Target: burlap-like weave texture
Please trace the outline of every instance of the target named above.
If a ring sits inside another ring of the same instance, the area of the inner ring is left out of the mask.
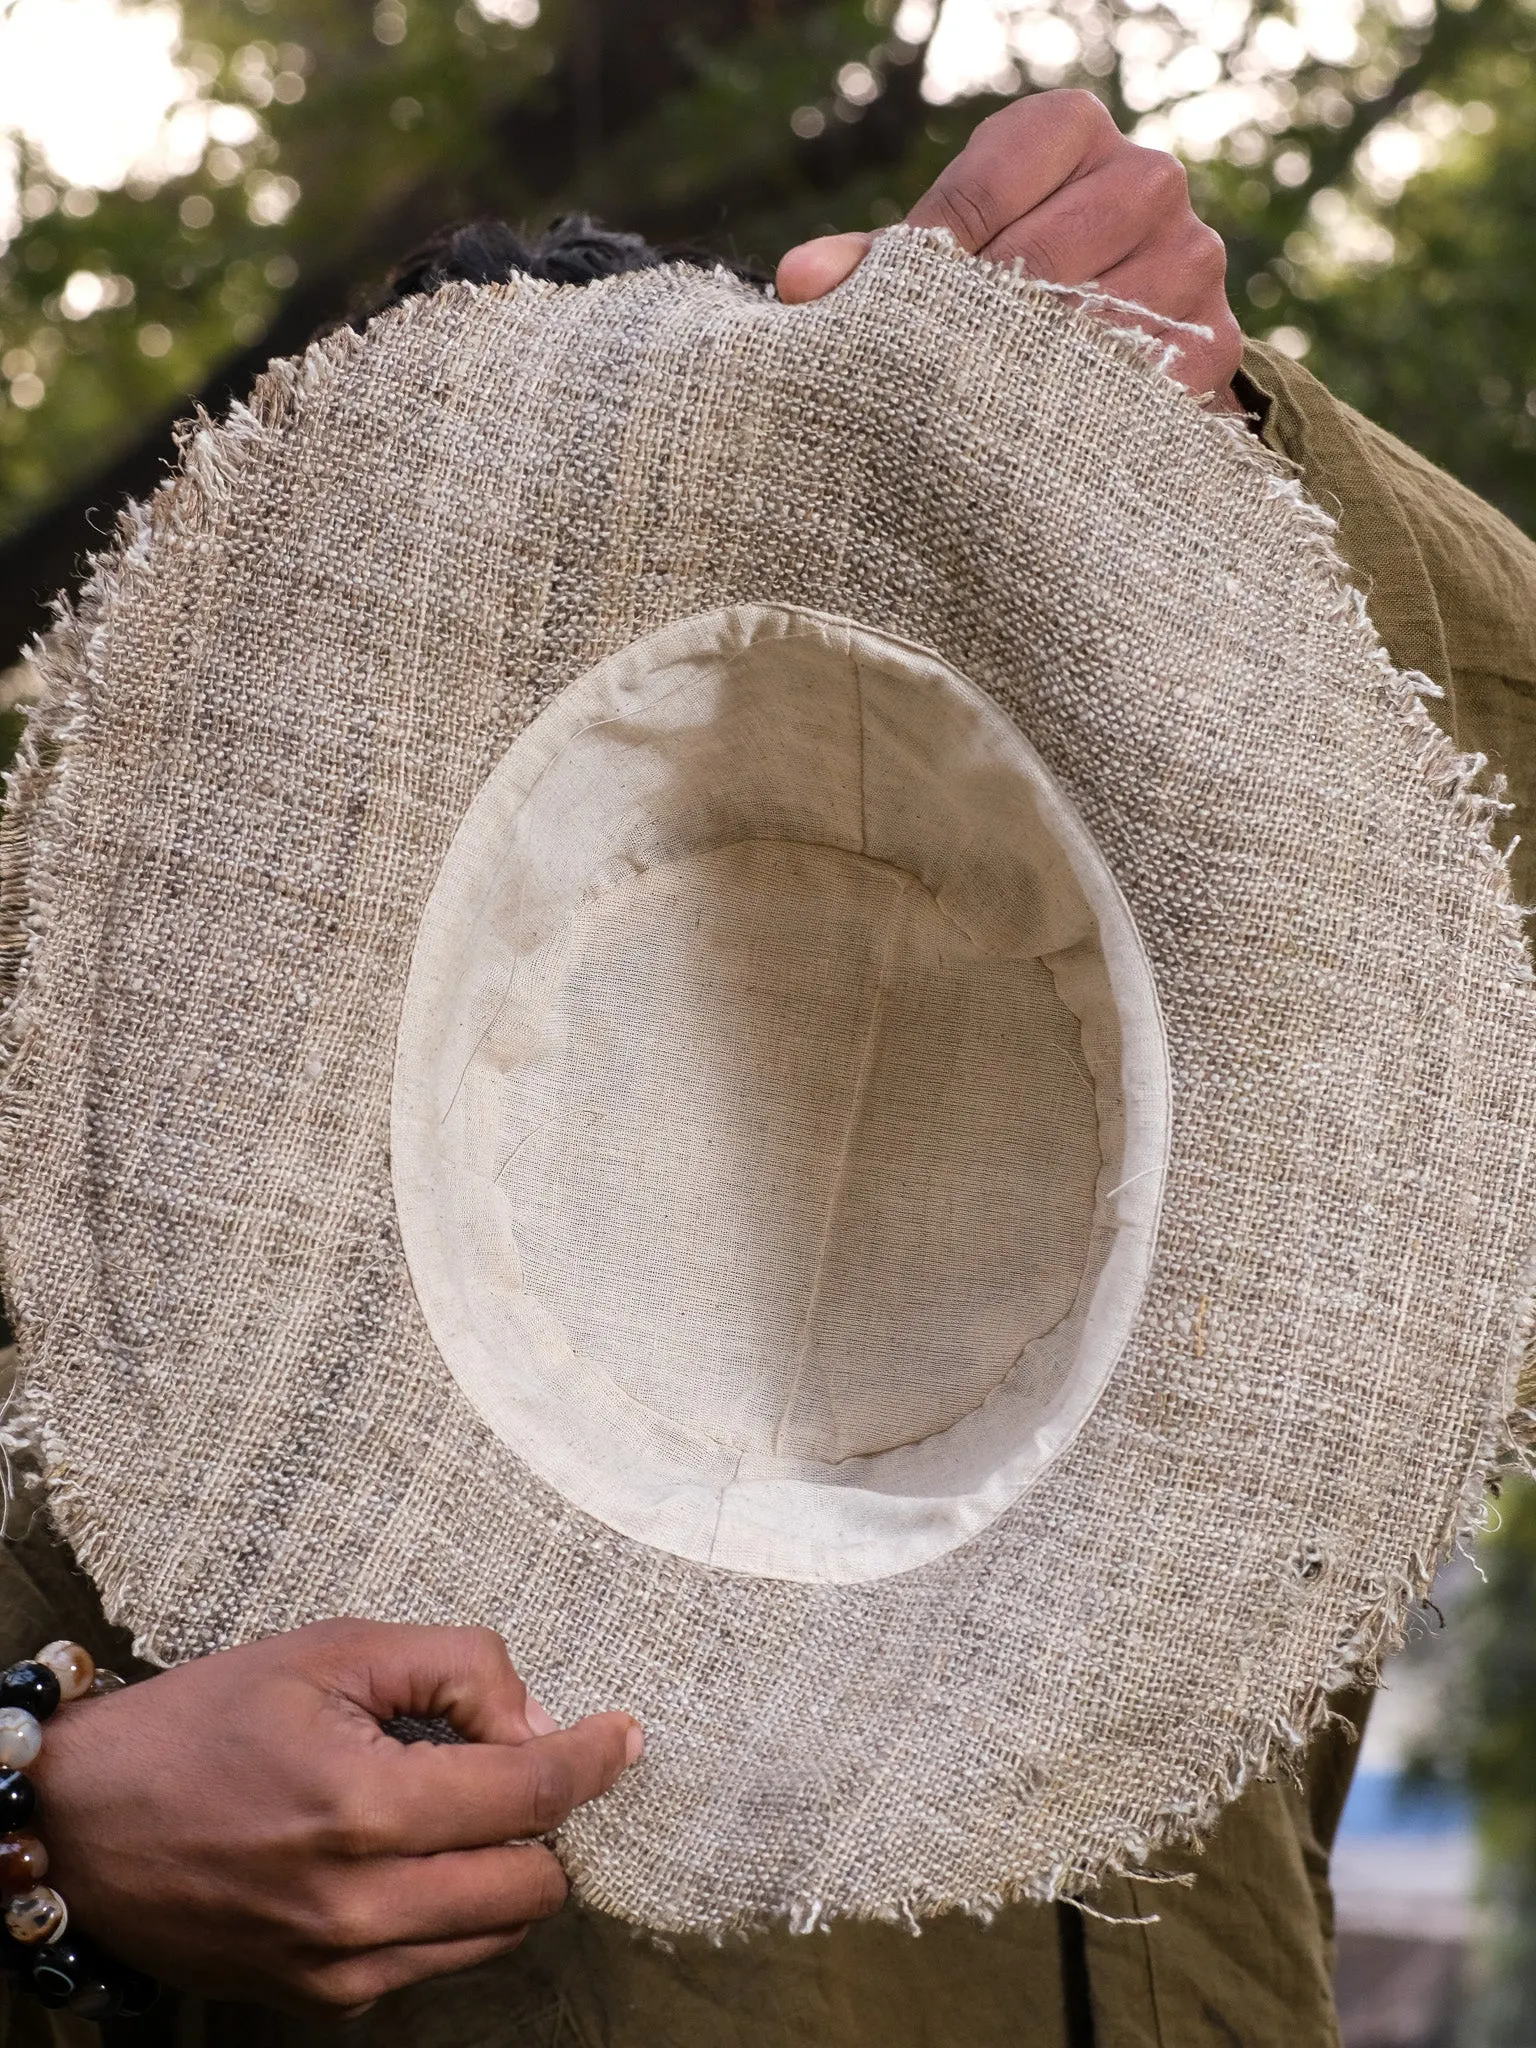
[[[589,1901],[662,1930],[929,1912],[1078,1887],[1191,1829],[1307,1732],[1328,1686],[1371,1664],[1475,1502],[1509,1405],[1526,1322],[1533,1055],[1529,974],[1484,805],[1342,583],[1322,519],[1242,433],[1204,415],[1129,336],[930,237],[894,232],[831,300],[787,310],[724,278],[664,270],[584,289],[451,288],[273,369],[246,410],[190,439],[182,476],[135,515],[40,658],[47,691],[8,816],[9,1040],[0,1157],[5,1264],[57,1518],[117,1615],[167,1661],[334,1613],[493,1623],[555,1713],[625,1705],[648,1726],[647,1762],[565,1831],[566,1860]],[[855,1586],[755,1580],[640,1547],[567,1505],[483,1426],[435,1352],[412,1293],[392,1210],[388,1133],[394,1033],[419,918],[456,827],[509,743],[560,688],[642,634],[725,604],[801,605],[927,646],[1009,711],[1080,809],[1125,893],[1155,968],[1173,1067],[1173,1144],[1157,1257],[1133,1340],[1072,1448],[991,1527],[931,1565]]]

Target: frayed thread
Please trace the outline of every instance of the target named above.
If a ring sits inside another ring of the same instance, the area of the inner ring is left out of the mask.
[[[390,307],[362,334],[342,328],[291,360],[274,361],[222,424],[199,412],[181,431],[181,467],[147,501],[124,510],[112,543],[93,560],[76,603],[60,602],[52,629],[26,653],[39,687],[0,819],[0,1119],[14,1124],[25,1089],[40,976],[39,949],[77,828],[78,761],[104,685],[109,613],[160,544],[201,546],[236,502],[246,473],[365,350],[378,324],[415,321],[452,296],[510,298],[622,292],[636,287],[633,275],[576,286],[526,279],[488,286],[458,285]],[[1535,1267],[1521,1281],[1515,1343],[1435,1555],[1413,1558],[1391,1584],[1366,1589],[1346,1639],[1290,1707],[1233,1736],[1191,1797],[1149,1826],[1105,1819],[1082,1851],[1035,1880],[1010,1883],[968,1901],[909,1892],[869,1916],[919,1932],[924,1918],[958,1909],[985,1920],[1016,1903],[1066,1898],[1096,1919],[1114,1919],[1083,1898],[1114,1877],[1152,1883],[1144,1863],[1153,1851],[1199,1846],[1226,1807],[1256,1781],[1295,1767],[1311,1737],[1334,1717],[1333,1693],[1377,1678],[1382,1660],[1401,1644],[1409,1615],[1428,1592],[1438,1559],[1481,1527],[1487,1481],[1511,1461],[1536,1472],[1536,1271]],[[1097,354],[1139,367],[1170,404],[1188,407],[1208,436],[1213,461],[1261,473],[1299,541],[1327,570],[1339,610],[1379,674],[1382,705],[1394,718],[1415,771],[1434,789],[1486,868],[1498,908],[1508,979],[1523,988],[1533,980],[1523,921],[1493,829],[1508,805],[1486,782],[1482,758],[1462,754],[1430,718],[1422,699],[1440,694],[1428,679],[1395,671],[1337,551],[1335,522],[1308,498],[1294,469],[1258,443],[1240,419],[1210,412],[1171,376],[1178,350],[1168,333],[1201,333],[1108,295],[1052,285],[965,253],[944,230],[888,230],[913,239],[1083,323]],[[0,1451],[39,1455],[83,1562],[114,1612],[130,1605],[127,1583],[84,1477],[75,1470],[40,1389],[17,1387],[0,1417]],[[808,1896],[775,1911],[652,1933],[744,1934],[785,1919],[796,1932],[815,1931],[846,1915],[821,1896]],[[767,319],[795,316],[736,280],[675,264],[640,277],[735,294]],[[626,1907],[577,1871],[577,1888],[590,1904],[626,1918]],[[140,1635],[138,1653],[160,1662],[154,1639]]]

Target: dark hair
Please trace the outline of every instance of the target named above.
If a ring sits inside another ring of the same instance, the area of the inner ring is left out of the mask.
[[[721,269],[761,288],[769,279],[755,266],[725,259],[689,247],[659,248],[636,234],[609,228],[582,213],[562,216],[540,233],[516,229],[499,220],[479,220],[442,229],[393,269],[382,290],[356,319],[354,325],[414,295],[433,292],[449,282],[494,283],[522,274],[560,284],[586,284],[604,277],[680,263],[707,270]]]

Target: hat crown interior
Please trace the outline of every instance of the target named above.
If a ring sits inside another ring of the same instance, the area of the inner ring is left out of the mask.
[[[1018,1496],[1084,1420],[1128,1334],[1150,1259],[1167,1134],[1166,1063],[1151,976],[1125,907],[1079,818],[1006,715],[930,656],[854,626],[786,608],[739,607],[651,635],[573,684],[510,748],[458,832],[422,923],[397,1053],[394,1170],[407,1258],[434,1341],[487,1422],[568,1498],[637,1539],[731,1569],[807,1579],[881,1577],[952,1548]]]

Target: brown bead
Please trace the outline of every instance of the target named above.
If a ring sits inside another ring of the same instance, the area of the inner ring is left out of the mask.
[[[4,1907],[4,1925],[16,1940],[26,1944],[38,1944],[50,1941],[62,1933],[67,1924],[68,1912],[63,1898],[48,1885],[38,1885],[9,1899]]]
[[[78,1699],[89,1690],[97,1670],[91,1654],[78,1643],[62,1639],[50,1643],[39,1652],[35,1661],[45,1666],[53,1672],[59,1683],[61,1699],[66,1702]]]
[[[42,1842],[30,1834],[11,1834],[0,1837],[0,1896],[28,1890],[44,1878],[48,1869],[48,1854]]]

